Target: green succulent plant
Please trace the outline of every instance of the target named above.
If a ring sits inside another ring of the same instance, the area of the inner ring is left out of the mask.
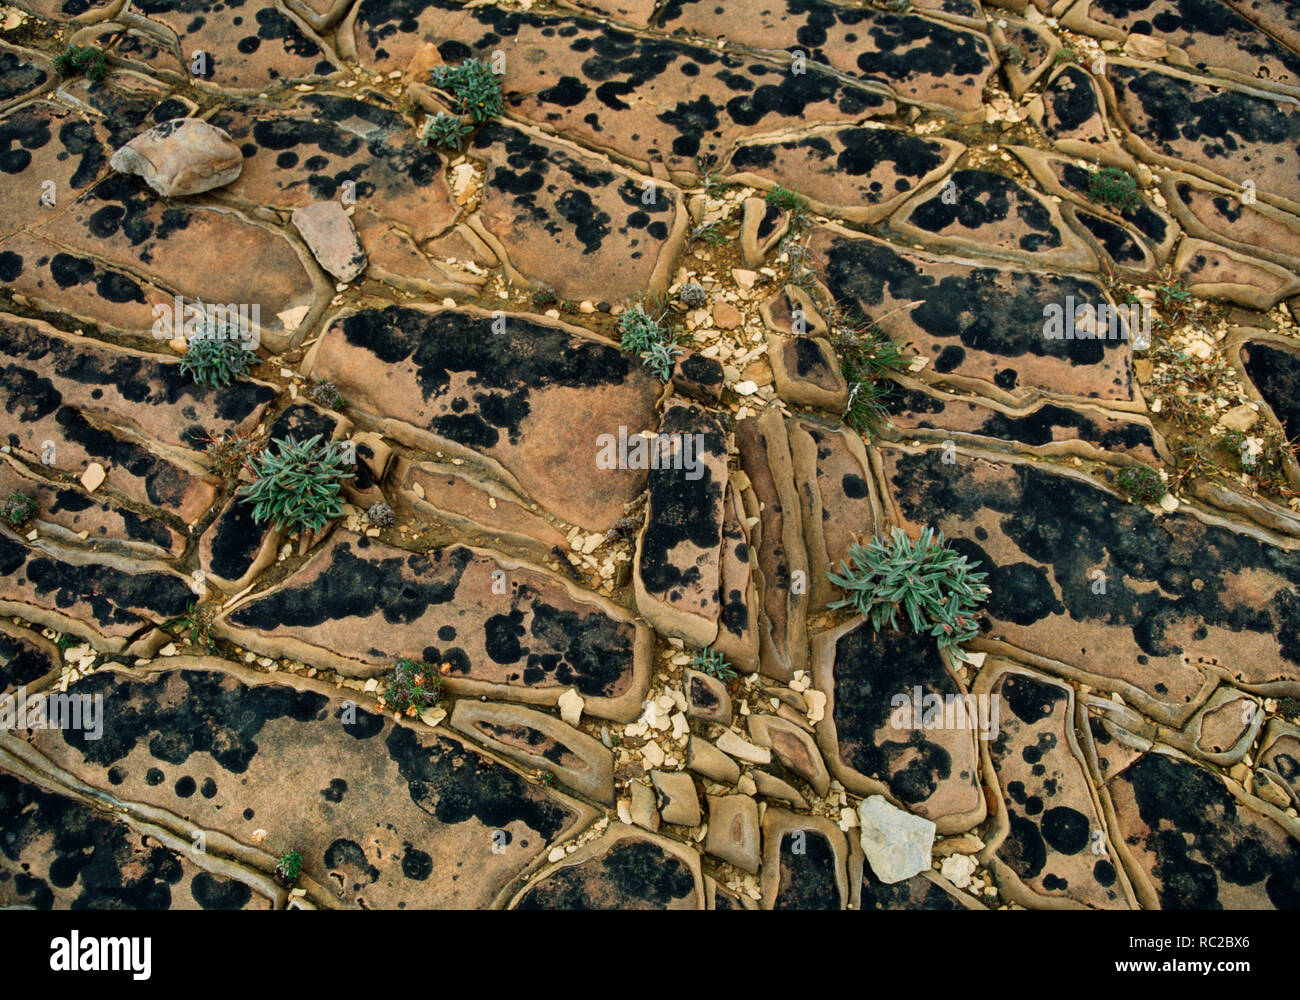
[[[244,501],[253,504],[253,517],[256,524],[275,523],[291,533],[304,530],[318,531],[343,513],[340,491],[342,481],[354,477],[348,469],[343,442],[324,442],[319,434],[301,442],[292,437],[272,441],[271,445],[250,461],[256,481],[242,487],[238,494]]]
[[[328,381],[319,381],[314,383],[307,393],[308,397],[314,402],[325,407],[337,410],[342,408],[345,402],[343,397],[334,384]]]
[[[245,376],[257,361],[257,355],[241,347],[238,342],[208,337],[199,337],[189,341],[186,352],[180,361],[181,371],[200,384],[215,387],[224,387],[238,378]]]
[[[711,647],[696,651],[692,656],[691,663],[692,667],[718,680],[725,681],[735,679],[738,675],[724,655]]]
[[[427,119],[419,137],[420,142],[426,146],[432,144],[460,152],[463,148],[465,139],[472,131],[472,127],[464,123],[460,116],[445,112],[440,112]]]
[[[673,341],[659,341],[654,343],[645,351],[641,355],[643,365],[651,370],[664,382],[669,382],[675,363],[675,358],[685,352]]]
[[[293,884],[301,874],[303,863],[302,855],[297,850],[287,850],[278,857],[275,870],[275,875],[278,882],[285,887]]]
[[[832,609],[850,608],[867,618],[878,631],[886,626],[898,629],[900,616],[915,632],[928,632],[956,661],[971,659],[959,646],[979,633],[975,609],[988,598],[989,589],[984,583],[987,574],[975,570],[980,565],[948,547],[942,533],[926,527],[915,542],[900,529],[893,527],[888,538],[876,537],[866,545],[851,544],[848,561],[841,561],[842,573],[827,573],[831,582],[845,591],[847,596],[829,605]]]
[[[445,65],[434,67],[430,72],[431,81],[435,86],[448,92],[455,98],[457,110],[463,114],[469,114],[478,123],[501,117],[504,107],[500,79],[484,61],[472,58],[455,65]]]
[[[667,333],[660,321],[646,310],[643,303],[638,302],[620,314],[618,321],[618,328],[621,335],[621,346],[623,350],[639,354],[650,349],[652,344],[662,341],[667,337]]]

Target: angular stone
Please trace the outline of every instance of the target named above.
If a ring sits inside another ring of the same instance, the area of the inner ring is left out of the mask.
[[[974,690],[998,704],[999,731],[987,747],[1001,801],[981,859],[996,872],[1000,892],[1024,906],[1069,906],[1096,909],[1128,909],[1136,907],[1124,872],[1116,869],[1115,856],[1074,730],[1074,692],[1070,687],[998,661],[988,661],[978,678]]]
[[[291,842],[303,857],[303,874],[317,905],[381,908],[460,907],[485,909],[534,860],[590,823],[594,811],[557,792],[540,787],[445,732],[361,710],[337,688],[300,678],[252,673],[215,658],[166,659],[167,668],[141,674],[101,669],[69,690],[104,695],[104,738],[89,742],[77,731],[35,733],[35,748],[55,766],[120,801],[186,818],[180,826],[186,846],[194,828],[219,833],[251,847],[257,829],[268,831],[268,846]],[[287,808],[295,818],[290,829],[280,817]],[[291,769],[297,781],[282,780]]]
[[[510,909],[537,910],[666,910],[703,909],[705,904],[703,880],[697,852],[676,842],[647,832],[616,825],[599,838],[578,849],[558,865],[537,876],[510,904]]]
[[[0,797],[10,849],[0,855],[0,907],[20,909],[97,910],[101,909],[174,910],[270,910],[278,892],[269,876],[209,859],[205,852],[191,851],[186,839],[153,826],[97,809],[78,799],[58,795],[9,774],[0,774]]]
[[[761,855],[761,835],[757,804],[751,797],[740,795],[707,795],[706,799],[708,814],[708,829],[703,846],[704,851],[751,874],[758,874]]]
[[[1093,270],[1096,266],[1095,255],[1063,221],[1056,204],[1007,176],[983,170],[956,170],[940,185],[924,190],[906,203],[891,219],[891,226],[907,239],[951,248],[960,253],[1008,257],[1038,266],[1075,270]]]
[[[114,153],[109,166],[120,173],[139,175],[160,197],[168,198],[196,194],[229,184],[242,170],[243,156],[239,148],[224,131],[200,119],[180,118],[159,124],[133,139]]]
[[[743,739],[732,730],[728,729],[715,741],[717,748],[730,756],[747,763],[760,764],[768,764],[771,760],[771,753],[769,749],[757,747]]]
[[[804,730],[784,719],[766,715],[749,715],[748,720],[749,733],[757,744],[771,749],[785,767],[808,782],[819,796],[825,797],[829,789],[829,776],[825,765],[814,741]]]
[[[818,744],[831,774],[855,795],[887,794],[935,824],[943,835],[968,830],[985,819],[986,806],[979,782],[976,734],[972,728],[925,728],[924,723],[925,698],[938,698],[943,705],[960,700],[964,706],[967,693],[947,668],[931,636],[876,630],[860,619],[814,637],[813,675],[816,689],[828,698],[824,716],[816,725]]]
[[[491,123],[477,131],[468,153],[487,162],[479,217],[488,232],[498,240],[510,265],[528,279],[552,287],[560,298],[626,300],[647,292],[660,293],[666,291],[686,236],[688,221],[681,192],[670,184],[634,175],[570,144],[499,123]]]
[[[339,201],[317,201],[293,211],[291,218],[293,224],[321,266],[339,281],[350,283],[366,269],[367,258],[350,220]]]
[[[522,316],[505,318],[505,332],[498,335],[492,314],[478,309],[427,311],[395,306],[347,313],[336,317],[302,363],[312,377],[333,382],[349,402],[350,411],[373,415],[384,435],[412,447],[486,461],[507,487],[533,499],[567,521],[591,530],[606,531],[643,487],[647,471],[617,467],[620,426],[625,440],[651,425],[661,383],[631,356],[574,328]],[[582,421],[571,419],[576,411],[585,414]]]
[[[833,822],[820,817],[798,815],[770,806],[762,817],[763,861],[761,883],[764,909],[789,910],[842,910],[849,902],[847,878],[847,850],[845,836]]]
[[[717,403],[721,398],[724,382],[724,371],[722,365],[717,361],[698,353],[690,352],[677,359],[672,372],[672,380],[674,389],[683,394],[706,403]]]
[[[452,727],[479,742],[529,767],[552,773],[559,782],[594,800],[611,806],[614,801],[613,755],[597,740],[546,714],[517,706],[460,699],[455,704],[450,721]]]
[[[767,203],[764,198],[746,198],[742,206],[741,240],[742,259],[747,268],[758,268],[764,264],[767,253],[780,242],[789,230],[789,213]]]
[[[1150,752],[1105,784],[1114,806],[1115,828],[1114,846],[1124,859],[1144,907],[1167,909],[1293,909],[1300,898],[1300,833],[1294,820],[1235,789],[1221,777],[1171,753]]]
[[[465,695],[485,695],[541,705],[555,705],[564,691],[576,686],[589,714],[628,722],[636,716],[649,675],[650,631],[608,601],[577,588],[549,572],[461,545],[415,554],[337,529],[291,578],[238,604],[220,619],[219,629],[243,645],[273,655],[290,655],[355,676],[376,676],[401,655],[445,666],[441,678],[451,691]]]
[[[1129,344],[1126,340],[1050,339],[1046,336],[1045,308],[1054,305],[1062,311],[1071,296],[1076,303],[1110,303],[1103,289],[1092,281],[1020,268],[1004,269],[906,251],[868,237],[853,237],[847,232],[824,226],[811,236],[811,246],[826,262],[821,272],[836,302],[855,304],[865,314],[879,318],[880,328],[905,350],[933,359],[935,369],[966,381],[976,379],[985,394],[1011,402],[1029,402],[1040,389],[1057,395],[1102,399],[1122,409],[1140,410],[1134,398]]]
[[[344,481],[342,489],[343,496],[351,503],[367,512],[375,503],[388,501],[381,487],[393,457],[393,451],[380,435],[369,432],[358,432],[349,437],[354,447],[356,461],[353,479]]]
[[[875,877],[885,884],[894,884],[929,869],[936,825],[930,821],[899,809],[882,796],[874,795],[867,798],[860,804],[858,812],[861,825],[860,844]]]
[[[725,784],[735,784],[740,776],[740,767],[729,757],[720,751],[711,743],[699,736],[691,735],[688,740],[687,759],[687,767],[707,778]]]
[[[493,539],[498,546],[503,543],[519,546],[537,553],[550,553],[556,546],[567,551],[568,545],[564,534],[543,517],[530,511],[519,499],[489,480],[476,480],[460,467],[440,466],[412,462],[400,456],[394,463],[392,481],[402,500],[418,511],[432,515],[486,541]]]
[[[765,188],[778,184],[798,192],[816,212],[859,223],[872,224],[884,219],[917,188],[923,188],[947,172],[965,148],[953,140],[918,136],[902,130],[883,127],[818,127],[786,136],[759,139],[739,146],[727,164],[731,181]],[[776,229],[776,219],[770,217],[765,205],[755,236],[765,239],[764,229]]]
[[[638,611],[662,634],[682,638],[701,648],[711,645],[718,631],[721,541],[728,458],[726,437],[719,422],[700,408],[670,400],[665,409],[657,438],[639,440],[650,455],[649,493],[645,525],[637,541],[633,581]]]
[[[800,416],[787,420],[790,450],[801,508],[801,519],[808,562],[810,602],[814,608],[823,607],[843,595],[827,578],[830,571],[841,573],[851,545],[858,539],[868,539],[880,532],[883,521],[866,451],[859,436],[845,427]]]
[[[751,482],[753,505],[746,499],[746,515],[760,518],[751,531],[751,546],[758,553],[755,568],[759,589],[761,617],[759,627],[762,673],[783,680],[807,666],[807,641],[806,632],[808,569],[802,538],[800,507],[794,481],[788,439],[779,409],[767,408],[757,415],[736,422],[736,442],[742,468]],[[802,584],[803,593],[794,593],[796,579]]]
[[[657,803],[660,816],[663,822],[676,825],[695,827],[701,824],[701,813],[698,796],[693,779],[686,771],[665,771],[656,769],[650,772],[650,777],[657,795]]]
[[[891,448],[883,456],[884,475],[905,529],[915,533],[922,523],[942,529],[956,550],[984,565],[992,590],[985,608],[1003,649],[1027,663],[1122,695],[1126,702],[1165,725],[1181,726],[1222,678],[1246,689],[1300,681],[1300,653],[1286,639],[1293,588],[1300,582],[1300,556],[1189,507],[1158,517],[1068,470],[1018,462],[943,464],[938,450],[905,455]],[[1074,511],[1068,533],[1057,530],[1059,510]],[[1094,593],[1095,570],[1104,572],[1106,594]],[[1032,655],[1030,659],[1010,651],[1013,647]]]
[[[630,805],[630,814],[634,824],[654,832],[659,830],[661,822],[656,793],[650,786],[639,780],[634,780],[629,783]]]
[[[774,799],[784,803],[795,809],[806,810],[810,807],[808,802],[800,792],[786,781],[760,769],[754,769],[751,774],[757,793],[767,798]]]
[[[730,726],[732,719],[732,703],[725,684],[721,681],[699,671],[689,669],[684,672],[683,687],[687,705],[686,710],[687,717],[707,722],[715,722],[724,726]]]

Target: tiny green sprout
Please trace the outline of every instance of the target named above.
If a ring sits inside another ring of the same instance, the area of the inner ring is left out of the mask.
[[[735,679],[738,675],[724,655],[710,647],[701,649],[692,654],[691,663],[692,667],[718,680],[727,681]]]

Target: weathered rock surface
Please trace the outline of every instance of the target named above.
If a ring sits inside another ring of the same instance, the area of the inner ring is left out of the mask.
[[[183,118],[159,124],[133,139],[113,154],[109,166],[121,173],[138,175],[161,197],[167,198],[197,194],[226,185],[238,177],[243,165],[243,155],[227,133],[203,120]]]

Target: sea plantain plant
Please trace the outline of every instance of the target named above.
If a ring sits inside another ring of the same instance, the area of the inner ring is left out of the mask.
[[[456,101],[456,110],[463,114],[470,114],[477,124],[502,116],[504,109],[500,80],[487,63],[474,57],[455,65],[439,65],[430,70],[431,81],[437,87],[450,93]]]
[[[386,688],[377,700],[378,707],[382,710],[392,711],[397,718],[403,714],[412,717],[437,704],[443,693],[443,682],[432,664],[404,657],[396,660]]]
[[[959,646],[979,633],[975,615],[977,607],[986,600],[990,590],[984,583],[987,574],[975,570],[980,565],[948,547],[942,533],[926,527],[915,542],[900,529],[893,527],[888,538],[876,537],[866,545],[851,544],[848,561],[842,561],[842,574],[828,573],[829,580],[846,591],[846,597],[829,605],[832,609],[851,608],[868,619],[877,630],[887,626],[899,628],[899,615],[915,632],[927,632],[937,638],[939,647],[959,662],[971,659]]]
[[[738,675],[724,655],[711,647],[699,650],[692,655],[691,666],[696,669],[718,680],[727,681],[735,679]]]
[[[181,370],[199,384],[220,388],[247,374],[257,360],[257,354],[246,350],[235,341],[201,337],[189,341],[186,352],[180,361]]]
[[[300,442],[293,437],[277,439],[249,462],[256,481],[241,488],[238,494],[246,502],[254,504],[253,517],[257,524],[273,523],[290,532],[319,531],[332,520],[342,515],[341,482],[355,475],[347,469],[346,451],[342,442],[323,442],[320,434]]]

